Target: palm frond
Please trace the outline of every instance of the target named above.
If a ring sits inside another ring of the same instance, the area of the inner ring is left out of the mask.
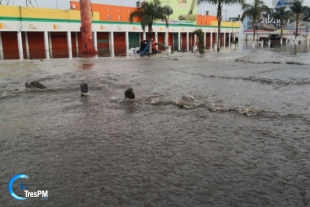
[[[303,1],[299,0],[295,0],[292,4],[292,6],[290,8],[293,13],[298,14],[303,13],[307,8],[307,7],[302,5],[303,3]]]
[[[142,18],[143,16],[143,11],[140,9],[136,9],[136,10],[130,13],[129,18],[131,24],[133,22],[133,18],[136,17]]]
[[[292,12],[288,10],[286,12],[286,7],[280,7],[277,12],[272,13],[272,17],[277,20],[279,20],[284,22],[288,21],[288,19],[292,17],[293,13]]]
[[[268,12],[266,13],[271,13],[270,9],[265,5],[263,1],[259,0],[254,0],[253,4],[251,5],[247,4],[243,4],[242,7],[243,13],[241,17],[241,21],[242,21],[246,18],[244,17],[251,17],[253,22],[253,24],[257,23],[260,21],[261,13],[264,11]]]
[[[228,5],[233,4],[243,4],[246,2],[243,0],[221,0],[224,2],[222,3]]]
[[[166,6],[162,7],[160,1],[158,0],[153,0],[151,1],[143,2],[142,6],[131,13],[130,14],[129,18],[131,23],[133,22],[133,18],[135,17],[139,17],[141,21],[141,26],[143,31],[145,31],[146,27],[148,27],[148,31],[152,33],[152,26],[155,20],[162,20],[166,22],[166,26],[168,27],[169,23],[168,18],[173,12],[173,11],[170,7]]]
[[[252,7],[252,5],[245,3],[243,4],[242,4],[241,8],[242,10],[246,10]]]
[[[241,16],[241,18],[240,18],[242,22],[243,22],[246,17],[248,16],[248,17],[253,15],[253,12],[251,8],[250,8],[246,10],[245,10]]]

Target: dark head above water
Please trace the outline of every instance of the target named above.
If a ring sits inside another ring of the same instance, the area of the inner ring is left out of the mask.
[[[31,82],[30,83],[30,84],[26,82],[25,84],[26,88],[35,88],[44,89],[47,87],[37,81],[33,81]]]

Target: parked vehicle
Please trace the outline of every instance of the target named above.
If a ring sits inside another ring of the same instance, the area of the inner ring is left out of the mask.
[[[266,45],[268,44],[268,41],[270,38],[271,44],[280,44],[280,42],[281,36],[277,34],[271,34],[267,37],[260,37],[259,40],[260,42],[263,41],[265,46]],[[283,41],[283,45],[284,44],[286,43],[286,39],[288,38],[282,37]]]

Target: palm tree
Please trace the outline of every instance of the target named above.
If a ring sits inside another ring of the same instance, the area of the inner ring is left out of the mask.
[[[300,14],[304,13],[306,11],[307,7],[302,5],[303,1],[301,0],[295,0],[292,4],[291,8],[290,6],[291,11],[295,14],[295,19],[296,27],[295,38],[297,37],[298,33],[298,28],[300,20]]]
[[[261,14],[263,11],[270,12],[270,9],[266,6],[262,0],[254,0],[253,4],[252,5],[245,3],[242,6],[243,13],[241,17],[241,21],[243,21],[245,18],[246,17],[252,18],[253,28],[253,38],[252,42],[254,43],[255,39],[255,34],[256,28],[258,24],[261,20]]]
[[[217,48],[218,53],[220,50],[220,39],[221,23],[223,19],[222,14],[222,9],[224,5],[236,4],[236,3],[240,4],[244,4],[244,0],[198,0],[198,4],[205,2],[216,5],[217,7],[217,13],[218,27],[218,31]]]
[[[292,17],[293,13],[289,10],[285,11],[286,9],[285,5],[284,7],[280,7],[277,11],[272,14],[272,16],[275,20],[279,20],[280,22],[281,32],[280,37],[281,35],[281,41],[282,43],[283,30],[284,24],[286,24],[288,20]]]
[[[169,26],[168,19],[172,12],[168,7],[161,7],[161,2],[158,0],[154,0],[150,2],[147,1],[142,3],[142,4],[141,8],[137,8],[135,11],[131,12],[129,17],[130,23],[132,23],[134,17],[137,17],[141,19],[141,26],[143,31],[145,31],[145,28],[148,27],[148,31],[149,39],[153,38],[152,37],[152,30],[153,32],[152,26],[155,20],[164,20],[166,23],[166,27],[168,27]]]

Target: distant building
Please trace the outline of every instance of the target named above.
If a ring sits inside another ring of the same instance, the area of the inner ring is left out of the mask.
[[[273,0],[272,7],[273,9],[277,9],[284,6],[289,7],[291,6],[294,1],[295,0]]]
[[[274,20],[271,15],[266,12],[263,11],[261,14],[260,20],[256,27],[256,34],[258,35],[259,33],[264,34],[264,32],[280,33],[280,23],[278,20]],[[299,33],[302,34],[309,34],[310,32],[310,8],[308,8],[305,12],[304,14],[300,15],[301,19],[301,21],[299,25]],[[290,8],[295,0],[273,0],[272,3],[270,10],[271,9],[275,11],[280,8],[282,7],[286,7],[286,10],[290,10]],[[243,28],[245,33],[248,34],[252,34],[253,32],[253,25],[251,17],[246,17],[243,22]],[[284,34],[287,35],[292,35],[295,31],[296,27],[293,19],[288,21],[284,27]],[[305,6],[308,4],[304,4]]]
[[[286,8],[286,10],[290,10],[290,6],[292,6],[292,3],[296,0],[273,0],[272,7],[273,10],[276,10],[280,8],[281,7],[285,6]],[[306,22],[310,21],[310,8],[308,7],[309,8],[305,11],[303,16],[301,16],[303,21],[308,21]],[[310,5],[304,4],[305,6],[309,6]]]
[[[240,15],[237,16],[239,17],[230,17],[228,21],[230,22],[233,21],[231,22],[240,21]]]

